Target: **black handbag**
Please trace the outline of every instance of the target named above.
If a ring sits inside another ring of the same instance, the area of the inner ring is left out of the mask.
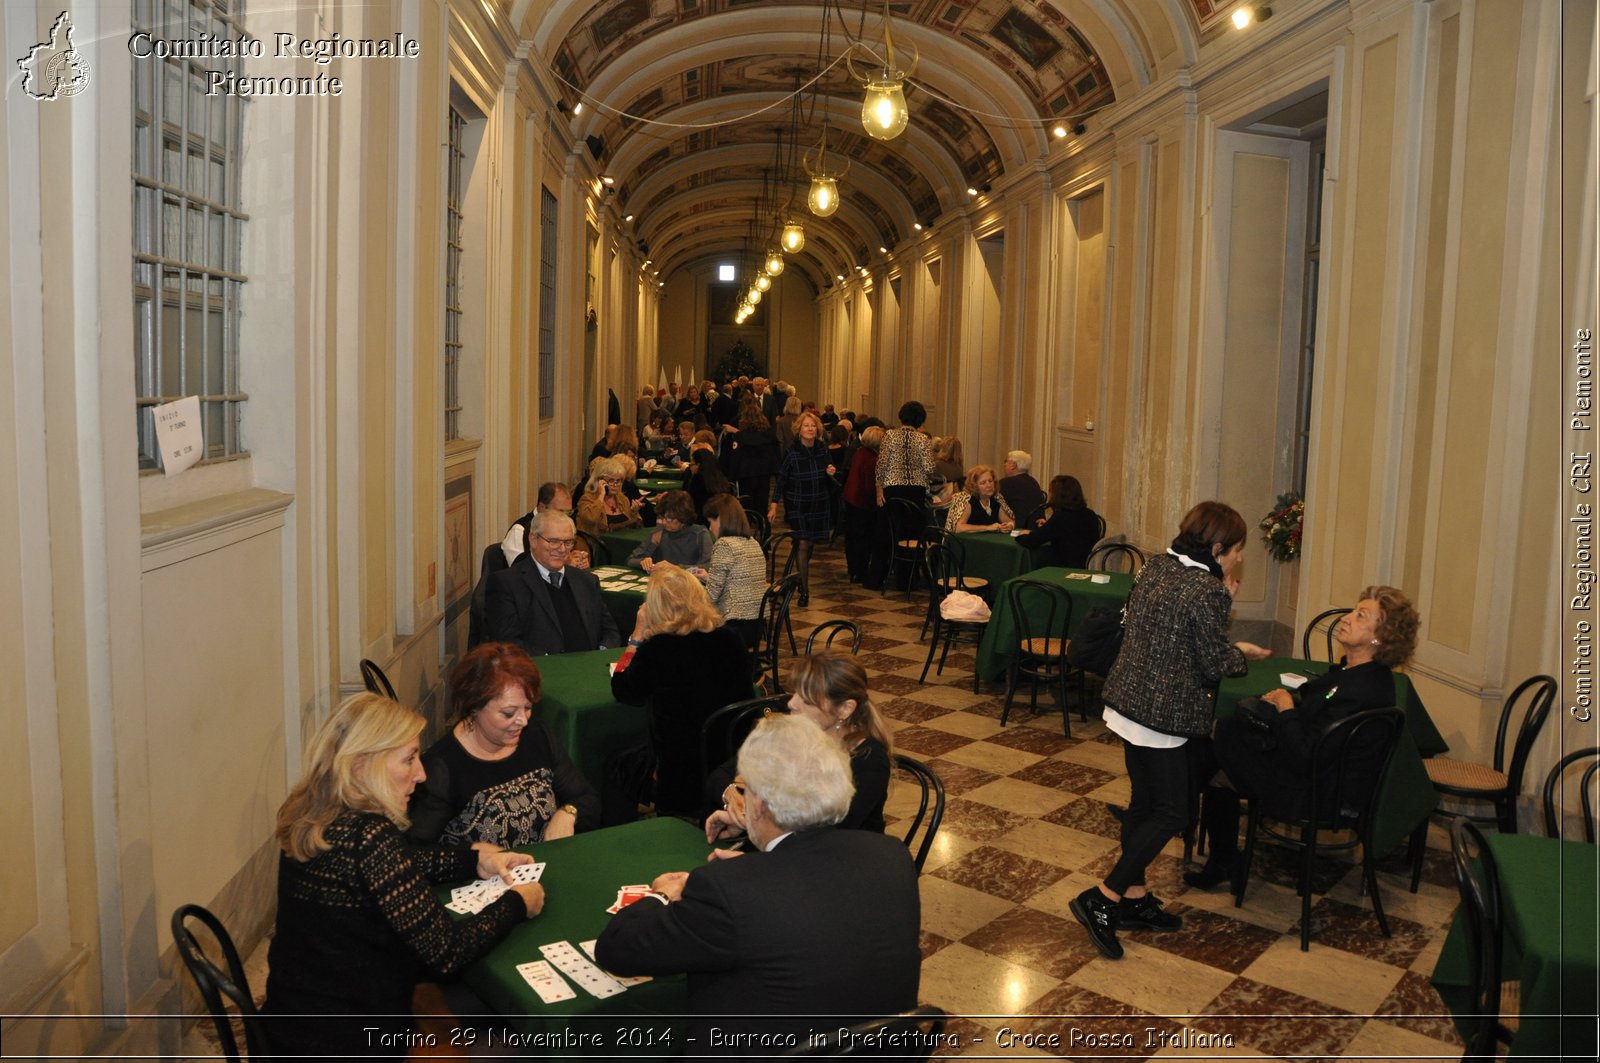
[[[1118,657],[1125,633],[1124,610],[1097,606],[1088,612],[1078,633],[1071,641],[1068,650],[1069,663],[1081,670],[1102,676],[1107,676]]]

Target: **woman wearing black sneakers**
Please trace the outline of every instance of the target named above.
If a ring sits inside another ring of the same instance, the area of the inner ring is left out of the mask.
[[[1242,673],[1247,659],[1264,659],[1270,651],[1246,642],[1230,643],[1226,636],[1247,527],[1241,515],[1223,503],[1208,500],[1188,511],[1168,552],[1152,559],[1143,569],[1128,602],[1123,645],[1103,689],[1106,727],[1121,738],[1132,793],[1121,827],[1119,859],[1103,882],[1074,898],[1069,907],[1101,953],[1114,960],[1123,956],[1117,929],[1177,930],[1182,918],[1166,913],[1145,887],[1145,871],[1167,842],[1186,825],[1190,790],[1186,741],[1211,733],[1215,685],[1224,675]]]

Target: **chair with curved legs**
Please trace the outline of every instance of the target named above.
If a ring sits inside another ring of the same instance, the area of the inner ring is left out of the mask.
[[[700,745],[703,777],[736,755],[745,738],[758,722],[767,715],[775,713],[787,713],[789,695],[781,693],[733,703],[719,708],[707,715],[701,726]]]
[[[241,1059],[233,1024],[235,1017],[242,1024],[248,1058],[265,1058],[268,1051],[267,1038],[237,950],[229,934],[219,919],[207,909],[197,904],[185,904],[176,909],[171,918],[171,931],[179,956],[193,978],[210,1014],[221,1048],[227,1059],[237,1063]],[[202,946],[189,925],[191,919],[207,928],[222,952],[226,970],[218,967]],[[238,1013],[230,1012],[224,1000],[232,1003]]]
[[[791,603],[800,586],[799,573],[790,573],[769,587],[763,596],[759,614],[759,639],[753,654],[753,678],[759,684],[770,678],[770,689],[775,693],[783,691],[778,662],[782,639],[786,629],[792,634],[789,615]]]
[[[1547,837],[1561,838],[1560,819],[1556,799],[1563,782],[1563,776],[1571,766],[1585,760],[1593,761],[1581,774],[1579,785],[1580,801],[1585,840],[1593,844],[1596,840],[1596,829],[1594,784],[1596,775],[1600,770],[1600,746],[1571,751],[1559,760],[1548,775],[1543,788],[1543,806]]]
[[[947,618],[943,613],[942,604],[947,596],[962,588],[959,574],[951,547],[953,539],[942,545],[932,545],[927,548],[927,564],[930,574],[930,604],[925,624],[931,623],[933,635],[919,681],[925,684],[927,673],[937,652],[939,659],[936,675],[942,675],[950,647],[963,639],[970,641],[975,651],[988,624],[987,620]],[[973,671],[973,694],[978,693],[979,675],[975,664]]]
[[[805,645],[805,653],[809,655],[815,652],[829,652],[833,647],[835,642],[843,638],[849,639],[849,651],[852,656],[858,655],[862,642],[862,633],[860,627],[852,621],[837,619],[821,623],[808,634]],[[820,639],[821,645],[817,646]]]
[[[923,535],[928,544],[924,560],[931,590],[929,603],[919,640],[925,639],[934,621],[939,602],[954,589],[978,595],[988,600],[991,594],[989,580],[983,577],[965,575],[965,548],[958,536],[932,536],[931,529]],[[949,563],[944,573],[934,573],[933,551],[936,546],[948,554]]]
[[[1084,568],[1108,572],[1121,572],[1136,576],[1147,561],[1145,554],[1134,545],[1127,543],[1108,543],[1093,548],[1086,560]]]
[[[360,669],[365,687],[369,692],[381,695],[395,701],[399,700],[392,684],[380,666],[369,659],[361,659],[360,664]]]
[[[909,848],[926,820],[926,829],[922,831],[920,844],[915,847],[913,858],[920,874],[942,821],[946,800],[944,787],[938,775],[925,763],[903,754],[896,754],[894,758],[897,766],[912,775],[920,785],[920,798],[917,810],[910,820],[904,839]]]
[[[771,535],[771,528],[770,523],[765,515],[749,508],[744,508],[744,514],[750,529],[751,533],[764,548]]]
[[[1312,746],[1308,791],[1304,801],[1305,816],[1288,822],[1289,831],[1278,831],[1265,824],[1261,798],[1245,795],[1247,810],[1245,844],[1235,884],[1235,907],[1242,906],[1259,831],[1300,852],[1301,951],[1309,951],[1314,866],[1318,851],[1349,849],[1361,845],[1364,887],[1371,896],[1375,916],[1384,937],[1391,936],[1376,880],[1376,858],[1371,839],[1379,788],[1377,782],[1386,775],[1404,725],[1404,712],[1393,706],[1354,713],[1328,724]],[[1353,839],[1340,843],[1319,842],[1319,831],[1354,830]],[[1369,770],[1357,775],[1358,757],[1365,757]],[[1354,790],[1357,778],[1367,784],[1365,794]]]
[[[609,550],[600,538],[589,532],[579,529],[575,529],[575,536],[582,548],[589,553],[591,568],[612,564]]]
[[[1454,817],[1450,826],[1452,863],[1461,900],[1467,948],[1471,1007],[1456,1019],[1464,1024],[1465,1052],[1462,1059],[1493,1061],[1499,1044],[1510,1045],[1515,1033],[1510,1024],[1502,1020],[1519,1012],[1520,984],[1502,982],[1502,921],[1498,867],[1482,833],[1467,817]]]
[[[1082,697],[1081,672],[1068,659],[1073,602],[1065,589],[1056,585],[1015,578],[1006,585],[1011,613],[1017,628],[1017,639],[1009,667],[1000,723],[1006,725],[1019,677],[1028,678],[1030,685],[1030,711],[1036,714],[1038,693],[1041,684],[1057,684],[1064,735],[1070,737],[1068,682],[1074,674],[1080,678],[1079,713],[1087,721],[1087,708]]]
[[[924,528],[924,507],[908,499],[891,497],[887,501],[886,533],[890,540],[888,580],[898,586],[895,573],[904,571],[907,597],[916,590],[918,576],[923,574],[924,553],[927,542],[927,533]]]
[[[1307,625],[1302,636],[1302,659],[1310,660],[1315,659],[1335,663],[1334,634],[1338,621],[1352,610],[1347,607],[1338,607],[1325,610],[1314,617]],[[1324,655],[1320,658],[1312,658],[1312,643],[1313,635],[1320,632],[1324,641]]]

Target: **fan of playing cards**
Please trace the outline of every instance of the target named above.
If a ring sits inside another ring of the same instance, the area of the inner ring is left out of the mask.
[[[463,915],[476,914],[499,898],[509,887],[499,876],[492,876],[452,889],[450,901],[444,906],[450,911]],[[542,862],[514,866],[510,871],[513,884],[518,885],[539,882],[546,865]]]

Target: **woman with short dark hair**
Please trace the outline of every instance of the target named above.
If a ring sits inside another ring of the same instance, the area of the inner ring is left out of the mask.
[[[657,527],[627,556],[626,565],[639,567],[648,573],[657,565],[665,563],[691,569],[703,568],[710,560],[712,549],[711,535],[705,527],[695,523],[696,509],[687,491],[671,490],[657,497]],[[710,452],[700,452],[699,457]]]
[[[913,527],[908,517],[903,519],[892,529],[895,539],[915,537],[925,523],[928,489],[935,465],[930,439],[919,430],[926,421],[926,410],[920,402],[913,400],[902,404],[898,414],[900,427],[886,432],[880,446],[875,471],[878,507],[887,507],[890,499],[901,498],[918,506],[918,520]],[[909,569],[901,579],[901,590],[907,589],[911,576]],[[897,510],[889,509],[891,519]]]
[[[723,493],[710,497],[704,510],[709,529],[715,540],[710,561],[706,567],[703,581],[712,604],[724,617],[726,625],[739,634],[747,649],[754,651],[760,639],[759,614],[766,587],[764,552],[752,534],[744,511],[738,499],[731,494]]]
[[[1247,530],[1242,516],[1223,503],[1208,500],[1190,509],[1168,551],[1149,560],[1126,603],[1124,642],[1102,690],[1106,726],[1121,739],[1132,794],[1121,826],[1119,858],[1101,883],[1080,893],[1068,906],[1104,956],[1121,959],[1117,929],[1178,930],[1182,918],[1162,911],[1160,901],[1146,890],[1145,871],[1167,842],[1186,826],[1191,789],[1186,741],[1209,735],[1213,721],[1215,684],[1226,675],[1243,673],[1247,659],[1264,659],[1269,651],[1246,642],[1229,643],[1227,632]]]
[[[1036,527],[1017,537],[1018,544],[1029,549],[1044,549],[1049,551],[1049,560],[1056,565],[1083,569],[1090,553],[1101,536],[1099,517],[1087,505],[1081,486],[1076,478],[1068,475],[1057,475],[1050,481],[1049,502],[1051,509],[1048,519],[1040,519]]]

